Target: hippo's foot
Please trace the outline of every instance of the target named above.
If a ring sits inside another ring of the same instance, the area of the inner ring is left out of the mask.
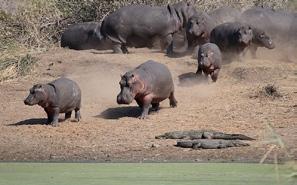
[[[68,111],[70,112],[65,113],[65,120],[72,118],[71,117],[72,111]]]
[[[151,111],[158,112],[160,110],[159,103],[152,103],[152,106]]]
[[[170,107],[177,107],[177,100],[175,98],[174,93],[173,91],[170,95],[169,99],[170,101]]]
[[[142,120],[147,119],[148,119],[148,114],[141,114],[138,118]]]
[[[75,119],[78,123],[80,121],[81,117],[80,110],[75,110]]]
[[[53,123],[49,123],[54,127],[58,127],[59,125],[59,123],[57,122],[51,122]]]

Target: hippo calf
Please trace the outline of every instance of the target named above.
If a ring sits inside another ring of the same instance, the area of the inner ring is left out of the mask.
[[[112,45],[110,40],[106,39],[101,35],[100,31],[101,23],[95,22],[87,22],[83,23],[80,23],[72,25],[62,33],[61,42],[61,47],[68,47],[69,49],[82,50],[92,49],[103,50],[107,50],[112,49]]]
[[[218,46],[225,57],[227,56],[233,58],[234,56],[238,58],[246,49],[251,44],[253,37],[253,32],[251,26],[248,25],[243,23],[235,22],[227,22],[229,23],[224,23],[217,26],[211,31],[210,38],[210,43],[214,43]]]
[[[24,101],[25,104],[31,106],[38,104],[39,106],[43,107],[48,117],[48,124],[51,124],[53,126],[58,126],[58,121],[59,113],[65,113],[65,119],[69,119],[73,110],[75,111],[75,118],[79,121],[81,117],[80,113],[81,101],[81,91],[78,85],[73,81],[69,79],[65,78],[60,78],[47,84],[37,84],[33,86],[30,90],[30,94],[28,96]]]
[[[170,72],[168,68],[164,65],[151,60],[149,60],[132,70],[124,74],[119,82],[121,90],[117,97],[117,104],[129,104],[135,99],[137,103],[142,109],[142,115],[138,118],[143,119],[147,118],[149,111],[150,105],[152,105],[153,110],[158,110],[160,102],[168,98],[169,98],[171,107],[177,107],[177,102],[174,95],[174,86],[172,77]]]
[[[217,80],[220,69],[221,69],[222,57],[220,50],[217,45],[216,45],[212,43],[206,43],[199,48],[198,55],[198,68],[196,73],[197,75],[201,75],[202,73],[203,72],[206,77],[209,75],[210,75],[213,82],[216,82]]]

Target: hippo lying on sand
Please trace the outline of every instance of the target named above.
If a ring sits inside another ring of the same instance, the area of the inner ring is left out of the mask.
[[[62,33],[61,42],[61,47],[68,47],[69,49],[82,50],[92,49],[103,50],[107,50],[112,49],[112,45],[110,40],[106,39],[101,35],[100,30],[101,24],[96,22],[86,22],[84,23],[80,23],[72,25]]]
[[[24,101],[25,104],[32,106],[37,104],[42,107],[43,107],[48,117],[48,123],[54,126],[58,126],[58,121],[59,113],[65,113],[65,119],[69,119],[73,110],[75,111],[75,118],[79,121],[81,117],[80,115],[81,99],[81,91],[78,85],[73,81],[69,79],[65,78],[60,78],[47,84],[39,84],[35,85],[30,89],[30,93]]]
[[[121,88],[121,92],[117,95],[117,104],[129,104],[135,99],[138,104],[142,109],[142,113],[139,119],[145,119],[149,112],[150,104],[154,110],[158,110],[160,102],[168,98],[169,98],[171,107],[177,107],[177,102],[174,95],[174,86],[171,74],[168,68],[164,65],[151,60],[150,60],[140,65],[133,70],[126,73],[121,77],[121,81],[119,83]]]

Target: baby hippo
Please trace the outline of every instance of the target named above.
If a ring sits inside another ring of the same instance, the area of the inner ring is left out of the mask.
[[[35,85],[30,89],[30,93],[24,101],[25,104],[31,106],[38,104],[39,106],[43,107],[48,117],[48,124],[51,124],[53,126],[58,126],[58,121],[59,113],[65,113],[65,119],[69,119],[73,110],[75,111],[75,118],[79,121],[81,117],[80,115],[81,99],[81,91],[78,85],[73,81],[69,79],[65,78],[60,78],[47,84],[39,84]]]
[[[164,65],[151,60],[149,60],[132,70],[126,73],[121,77],[121,81],[119,82],[121,90],[117,97],[117,104],[129,104],[135,99],[137,103],[142,109],[142,115],[138,118],[143,119],[147,118],[149,111],[150,105],[152,105],[153,110],[158,110],[160,102],[168,98],[169,98],[171,107],[176,107],[177,102],[174,96],[174,86],[171,74],[168,68]]]
[[[216,82],[219,72],[221,68],[222,56],[220,50],[216,44],[210,43],[206,43],[199,48],[198,55],[198,68],[196,74],[198,75],[202,75],[202,71],[206,77],[209,75],[210,75],[213,82]]]

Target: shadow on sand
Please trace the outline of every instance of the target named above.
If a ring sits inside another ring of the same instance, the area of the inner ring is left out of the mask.
[[[45,118],[32,118],[34,119],[29,119],[17,122],[17,123],[8,124],[7,126],[14,126],[29,125],[46,125],[47,123],[47,119]]]
[[[178,76],[179,82],[178,86],[190,86],[202,84],[204,83],[204,84],[208,82],[208,79],[203,75],[198,76],[196,73],[190,72],[189,73],[185,73]]]
[[[101,113],[100,115],[96,116],[97,117],[103,118],[106,119],[118,119],[124,117],[136,117],[140,116],[141,112],[141,108],[140,108],[137,106],[128,106],[124,107],[121,107],[109,108],[102,112]]]

